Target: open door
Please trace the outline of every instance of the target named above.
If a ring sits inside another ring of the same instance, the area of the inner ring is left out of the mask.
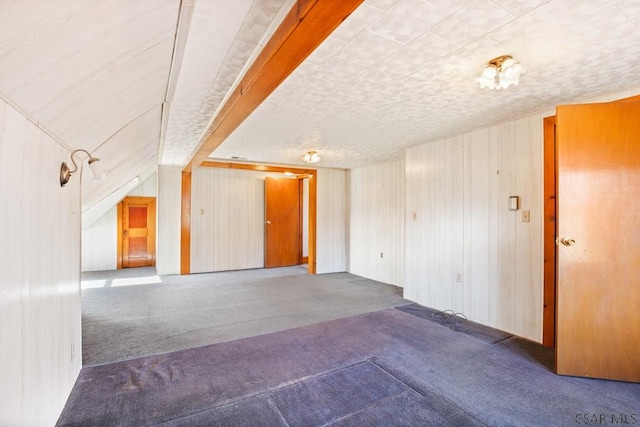
[[[300,198],[301,190],[300,179],[287,179],[265,178],[265,268],[299,265],[302,257],[301,230],[301,207]]]
[[[556,349],[557,374],[640,382],[640,239],[640,102],[619,102],[615,103],[562,106],[557,107],[556,150],[558,190],[558,235]]]
[[[117,243],[118,247],[118,268],[153,266],[155,265],[155,228],[156,200],[152,197],[126,197],[118,206],[118,239]]]

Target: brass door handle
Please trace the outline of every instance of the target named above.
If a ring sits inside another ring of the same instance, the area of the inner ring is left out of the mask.
[[[572,246],[576,243],[574,239],[570,237],[565,237],[561,239],[562,244],[566,246]]]
[[[267,225],[270,225],[271,223],[270,219],[269,221],[268,219],[266,222]]]

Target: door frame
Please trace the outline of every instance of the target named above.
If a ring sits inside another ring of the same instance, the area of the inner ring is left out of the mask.
[[[123,207],[125,202],[130,203],[147,205],[147,209],[151,210],[151,215],[147,215],[151,220],[151,224],[148,225],[149,232],[147,237],[152,239],[152,243],[151,247],[152,251],[152,266],[155,266],[156,260],[156,207],[156,197],[136,196],[127,196],[117,204],[117,225],[116,229],[117,239],[117,269],[123,269]]]
[[[556,216],[557,208],[556,196],[557,186],[556,178],[557,172],[555,140],[556,115],[543,118],[543,165],[544,169],[543,186],[544,201],[543,205],[544,219],[543,223],[544,231],[543,243],[544,249],[543,258],[544,262],[543,281],[543,346],[555,348],[556,302],[557,254],[556,246],[557,226]]]
[[[242,163],[215,161],[205,161],[198,167],[210,167],[243,170],[250,170],[260,172],[291,173],[309,178],[309,196],[308,253],[308,274],[316,274],[316,232],[317,210],[317,170],[304,168],[266,165],[260,164]],[[190,275],[191,250],[190,245],[191,237],[191,204],[192,170],[182,170],[181,197],[181,228],[180,251],[180,275]]]

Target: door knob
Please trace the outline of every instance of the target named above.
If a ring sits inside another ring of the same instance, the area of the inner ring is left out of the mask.
[[[270,225],[271,223],[270,219],[269,221],[268,219],[266,222],[267,225]]]
[[[565,237],[561,239],[562,244],[566,246],[572,246],[576,243],[574,239],[570,237]]]

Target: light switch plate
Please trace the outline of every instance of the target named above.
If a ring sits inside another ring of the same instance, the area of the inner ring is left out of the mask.
[[[511,210],[518,210],[519,208],[519,196],[510,196],[508,200],[508,209]]]

